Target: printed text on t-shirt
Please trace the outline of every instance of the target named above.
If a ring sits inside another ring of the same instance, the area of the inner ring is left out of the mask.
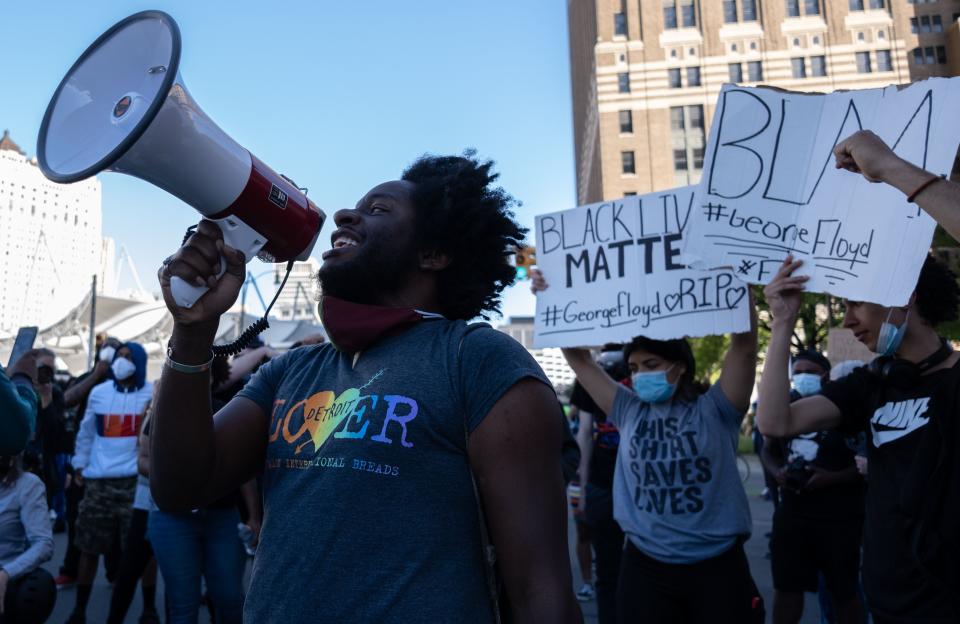
[[[631,437],[628,454],[630,470],[637,480],[633,498],[636,507],[648,513],[678,515],[701,512],[704,506],[702,486],[712,480],[711,462],[709,458],[701,455],[696,442],[696,432],[691,430],[680,431],[677,417],[668,416],[663,418],[649,417],[641,419]]]

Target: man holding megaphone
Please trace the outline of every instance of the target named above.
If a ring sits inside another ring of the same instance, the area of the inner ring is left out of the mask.
[[[164,296],[175,322],[153,423],[151,488],[162,509],[198,508],[262,472],[265,518],[244,617],[249,621],[413,622],[418,621],[492,622],[502,611],[520,622],[573,622],[581,620],[573,595],[567,543],[564,491],[559,459],[562,421],[556,396],[537,364],[519,343],[486,325],[467,325],[467,320],[498,310],[500,292],[515,279],[506,250],[522,241],[525,231],[512,220],[512,198],[493,184],[492,163],[465,157],[421,157],[400,179],[375,186],[350,210],[337,211],[331,244],[319,273],[322,317],[331,343],[296,348],[264,365],[235,399],[211,418],[209,379],[212,343],[220,316],[234,303],[244,279],[244,255],[224,243],[220,229],[206,220],[158,272]],[[210,289],[190,308],[179,306],[170,287],[173,277]],[[492,543],[505,592],[491,591],[483,554]]]

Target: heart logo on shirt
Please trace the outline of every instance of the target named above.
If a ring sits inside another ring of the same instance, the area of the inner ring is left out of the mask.
[[[319,392],[293,405],[289,410],[283,420],[281,432],[285,441],[292,444],[302,439],[305,434],[309,433],[309,439],[301,441],[295,448],[295,454],[299,454],[307,444],[312,443],[315,452],[319,450],[330,436],[353,411],[360,396],[360,390],[356,388],[349,388],[334,398],[334,393],[330,391]],[[296,433],[290,433],[290,423],[298,412],[304,421]]]

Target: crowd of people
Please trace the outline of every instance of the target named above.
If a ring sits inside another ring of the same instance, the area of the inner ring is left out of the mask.
[[[497,312],[501,292],[516,279],[506,251],[525,238],[490,164],[467,155],[419,158],[397,180],[375,186],[350,210],[340,210],[320,272],[320,310],[329,341],[276,353],[258,345],[227,362],[211,353],[219,317],[234,303],[245,276],[243,255],[224,244],[219,229],[207,221],[161,266],[158,280],[175,323],[161,379],[146,380],[146,354],[135,342],[102,341],[93,371],[58,388],[50,352],[32,351],[0,376],[3,429],[0,468],[0,604],[7,621],[44,621],[58,585],[77,584],[71,622],[83,622],[100,555],[114,584],[108,622],[122,622],[140,579],[144,621],[194,622],[200,609],[202,576],[215,622],[288,622],[580,622],[579,600],[597,600],[599,622],[722,623],[799,622],[806,592],[818,591],[827,622],[944,624],[960,620],[958,532],[960,357],[937,333],[937,325],[958,319],[960,292],[955,274],[929,256],[909,303],[895,308],[846,300],[844,324],[879,357],[868,363],[835,367],[818,351],[790,352],[805,282],[801,261],[788,257],[765,290],[771,333],[758,386],[756,418],[776,506],[770,543],[774,604],[764,604],[743,548],[754,526],[737,465],[738,437],[754,394],[759,353],[756,311],[749,330],[732,336],[716,383],[703,382],[689,341],[636,337],[624,345],[563,351],[578,380],[570,400],[577,425],[575,445],[552,386],[528,352],[506,335],[470,320]],[[960,187],[903,161],[867,131],[839,143],[836,165],[901,189],[956,237],[960,237]],[[578,564],[586,584],[575,593],[567,542],[567,485],[573,481]],[[176,305],[169,289],[174,276],[211,288],[191,309]],[[70,545],[59,579],[39,567],[52,555],[52,530],[68,530]],[[241,537],[257,549],[247,592],[243,592]],[[167,587],[164,609],[156,606],[154,560]],[[540,272],[532,272],[534,291],[550,287]]]
[[[149,489],[151,408],[158,385],[147,380],[147,355],[141,344],[98,335],[93,369],[74,379],[57,368],[56,354],[45,347],[28,351],[6,373],[6,399],[13,400],[31,416],[19,421],[6,414],[6,427],[27,427],[6,430],[0,463],[0,622],[41,622],[51,613],[59,589],[75,586],[75,602],[68,622],[86,622],[89,598],[101,555],[112,590],[108,612],[92,615],[92,621],[123,622],[140,584],[143,603],[138,621],[144,624],[161,621],[160,613],[165,611],[167,622],[195,622],[204,601],[215,622],[241,622],[243,578],[248,556],[255,551],[263,515],[258,483],[255,479],[201,508],[182,513],[161,511],[153,502]],[[259,366],[280,353],[259,341],[230,360],[220,359],[210,379],[213,407],[227,403]],[[40,566],[53,557],[53,533],[67,533],[67,549],[56,578]],[[166,585],[164,608],[158,609],[156,595],[158,567]],[[303,343],[314,343],[323,338],[315,335]]]

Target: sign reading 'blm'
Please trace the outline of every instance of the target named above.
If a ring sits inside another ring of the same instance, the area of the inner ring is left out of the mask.
[[[720,94],[710,134],[700,187],[685,239],[684,259],[696,268],[733,267],[737,276],[752,283],[768,283],[788,253],[805,261],[798,273],[812,276],[807,290],[889,305],[905,305],[916,282],[935,227],[932,219],[906,200],[903,193],[887,185],[869,183],[862,176],[835,168],[833,149],[842,140],[860,129],[872,129],[905,160],[942,175],[950,172],[960,138],[960,79],[929,79],[899,90],[895,87],[817,95],[726,85]]]
[[[537,216],[536,223],[538,265],[550,287],[538,294],[534,342],[536,348],[597,345],[609,342],[624,342],[638,335],[661,339],[745,331],[749,328],[749,301],[747,285],[735,278],[729,270],[693,271],[681,263],[684,233],[690,217],[696,188],[691,186],[642,196],[634,196]]]

